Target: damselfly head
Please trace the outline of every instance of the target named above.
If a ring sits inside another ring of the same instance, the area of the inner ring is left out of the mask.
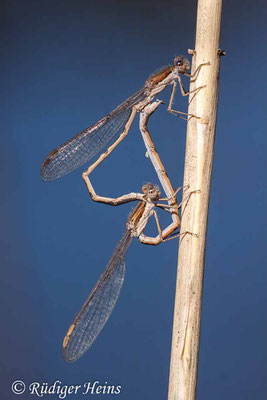
[[[146,183],[142,186],[142,190],[144,193],[150,200],[155,201],[159,199],[160,197],[160,191],[158,186],[151,183]]]
[[[182,56],[177,56],[174,60],[174,66],[177,71],[182,74],[187,72],[190,68],[190,64],[188,60]]]

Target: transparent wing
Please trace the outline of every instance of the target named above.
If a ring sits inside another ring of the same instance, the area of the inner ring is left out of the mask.
[[[46,181],[58,178],[68,173],[86,163],[104,148],[108,143],[125,124],[129,118],[131,111],[131,107],[139,102],[146,97],[146,89],[143,88],[125,101],[113,111],[109,114],[90,127],[78,134],[55,150],[50,153],[45,160],[41,168],[41,178]]]
[[[70,361],[75,361],[85,353],[94,341],[104,326],[111,314],[116,303],[124,280],[125,272],[125,253],[132,240],[129,229],[126,231],[116,248],[103,274],[102,275],[70,327],[64,339],[63,346],[63,355],[65,360]]]

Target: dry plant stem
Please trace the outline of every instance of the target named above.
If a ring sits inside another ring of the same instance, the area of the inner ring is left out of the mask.
[[[207,85],[191,100],[188,112],[200,117],[200,119],[193,118],[188,121],[184,178],[184,185],[188,185],[192,188],[200,189],[201,193],[191,197],[190,201],[182,210],[183,216],[181,226],[181,232],[195,232],[199,236],[185,235],[179,245],[178,271],[174,315],[168,400],[194,400],[196,393],[197,373],[201,315],[201,309],[204,263],[208,209],[213,156],[214,141],[218,95],[219,61],[218,53],[222,0],[198,0],[198,7],[195,52],[193,59],[193,65],[210,62],[210,66],[201,69],[195,81],[191,82],[190,91],[197,87]]]

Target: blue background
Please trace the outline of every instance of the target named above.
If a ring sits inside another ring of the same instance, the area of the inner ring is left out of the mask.
[[[114,396],[122,400],[167,398],[169,364],[176,271],[177,243],[174,239],[156,248],[134,242],[127,253],[127,275],[119,300],[111,318],[90,350],[77,363],[67,364],[62,357],[62,340],[69,325],[101,273],[122,233],[131,206],[111,207],[95,203],[90,200],[81,177],[82,168],[55,182],[43,183],[39,177],[40,165],[48,152],[105,115],[142,86],[150,73],[173,61],[174,56],[194,47],[196,1],[47,1],[1,1],[1,90],[4,101],[1,107],[1,146],[0,150],[1,202],[1,289],[1,391],[4,399],[31,399],[26,392],[18,398],[9,388],[15,379],[22,379],[27,385],[34,381],[53,383],[57,378],[64,384],[81,384],[87,381],[122,385],[121,395]],[[224,3],[220,44],[228,53],[221,61],[220,92],[209,216],[197,395],[197,399],[238,400],[262,399],[266,393],[266,374],[263,363],[263,316],[265,308],[263,195],[264,185],[264,137],[263,120],[264,106],[262,49],[263,45],[264,3],[247,0]],[[115,196],[140,189],[145,181],[156,181],[156,177],[145,152],[136,121],[129,136],[91,176],[97,192],[104,195]],[[168,114],[163,106],[151,118],[150,131],[175,188],[182,184],[186,123]],[[177,95],[175,107],[186,111],[187,100]],[[170,93],[169,89],[160,98],[167,100]],[[87,396],[68,396],[81,400]],[[101,400],[109,396],[94,395]]]

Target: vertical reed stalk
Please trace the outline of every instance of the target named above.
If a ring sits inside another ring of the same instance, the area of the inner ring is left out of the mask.
[[[218,54],[222,0],[198,0],[196,39],[192,70],[202,63],[210,62],[210,66],[203,66],[197,78],[191,80],[190,90],[205,85],[207,85],[196,94],[192,94],[189,100],[189,113],[200,117],[200,119],[192,118],[188,121],[187,132],[184,179],[184,186],[190,185],[190,189],[185,192],[188,196],[188,191],[200,190],[202,192],[192,194],[188,202],[183,205],[182,214],[181,232],[189,232],[196,233],[198,237],[188,234],[180,238],[177,281],[175,302],[171,356],[168,400],[194,400],[196,393],[197,373],[201,316],[201,310],[203,279],[208,211],[214,144],[218,95],[219,68],[220,58]]]

